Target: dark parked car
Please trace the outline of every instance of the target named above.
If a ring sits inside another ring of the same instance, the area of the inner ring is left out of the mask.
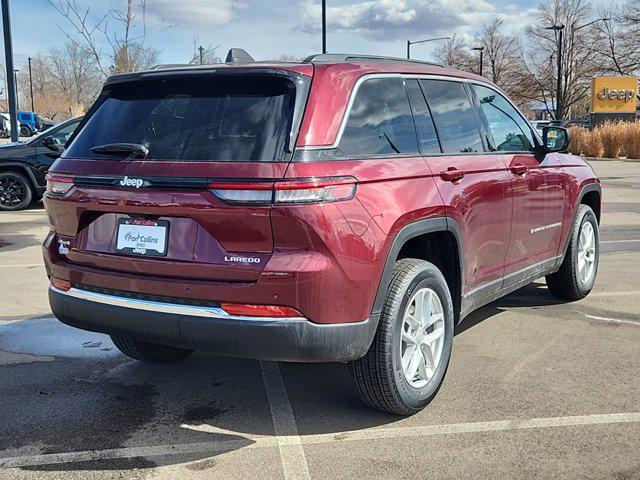
[[[314,56],[300,63],[230,63],[226,65],[179,67],[111,77],[65,152],[49,173],[45,205],[53,228],[43,245],[52,312],[63,322],[79,328],[110,334],[116,347],[132,358],[160,363],[182,360],[194,350],[211,350],[219,354],[280,361],[317,362],[349,362],[354,382],[366,405],[405,416],[419,411],[437,394],[450,360],[455,325],[476,309],[545,275],[552,294],[573,301],[588,295],[594,284],[598,262],[599,181],[584,159],[566,153],[570,137],[564,128],[547,127],[540,138],[505,94],[484,78],[431,64],[394,59],[331,54]]]
[[[26,208],[31,202],[39,199],[44,192],[46,185],[45,175],[52,164],[61,154],[68,139],[80,122],[81,118],[75,118],[62,123],[44,132],[40,135],[27,142],[12,143],[0,145],[0,210],[20,210]]]

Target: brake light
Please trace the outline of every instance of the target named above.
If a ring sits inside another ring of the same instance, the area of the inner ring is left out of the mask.
[[[298,204],[321,203],[349,200],[355,196],[357,184],[357,178],[347,176],[345,177],[313,178],[260,182],[213,182],[209,183],[212,193],[222,200],[228,203],[269,205],[278,204]]]
[[[257,317],[269,317],[273,318],[294,317],[302,317],[303,315],[297,310],[291,307],[270,305],[251,305],[228,303],[222,303],[220,308],[230,315]]]
[[[72,287],[71,283],[68,281],[59,279],[55,277],[51,277],[50,281],[52,286],[57,289],[59,290],[66,291],[70,290]]]
[[[73,179],[71,176],[55,174],[47,174],[46,176],[47,184],[46,193],[50,195],[55,195],[60,196],[66,194],[73,186]]]

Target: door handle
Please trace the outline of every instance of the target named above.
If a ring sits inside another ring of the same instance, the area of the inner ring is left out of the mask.
[[[443,180],[453,182],[461,180],[465,176],[465,172],[454,167],[450,167],[445,171],[441,172],[440,175]]]
[[[528,167],[519,163],[517,163],[509,167],[512,173],[516,174],[517,175],[525,175],[528,171]]]

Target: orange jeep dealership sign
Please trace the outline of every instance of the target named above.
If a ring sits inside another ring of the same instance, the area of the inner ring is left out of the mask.
[[[638,78],[634,76],[627,76],[623,77],[593,77],[592,92],[591,113],[635,113],[636,109],[638,89]]]

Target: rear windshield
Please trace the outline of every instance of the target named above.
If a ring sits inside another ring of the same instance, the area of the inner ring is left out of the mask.
[[[289,148],[294,113],[296,89],[294,83],[282,76],[217,76],[161,79],[117,84],[110,87],[109,93],[64,154],[69,158],[121,159],[125,157],[107,153],[93,153],[91,147],[117,143],[142,144],[149,150],[147,160],[184,161],[278,161],[284,158]]]

